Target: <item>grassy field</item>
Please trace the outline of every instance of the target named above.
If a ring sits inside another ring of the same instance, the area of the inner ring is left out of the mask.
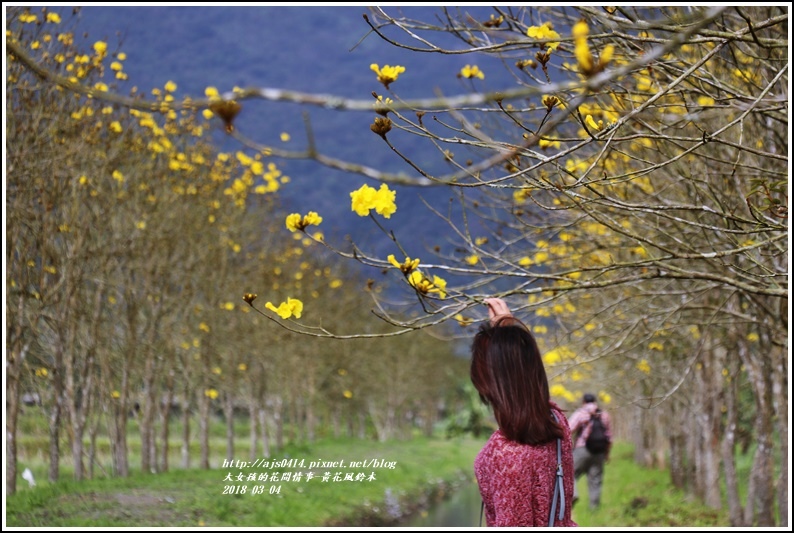
[[[135,474],[126,479],[96,479],[80,483],[66,482],[22,490],[7,498],[7,525],[26,527],[163,527],[167,526],[250,527],[263,526],[274,527],[376,525],[393,525],[412,512],[451,491],[458,485],[472,481],[471,463],[482,443],[470,439],[450,440],[418,438],[412,440],[380,443],[369,441],[326,440],[310,448],[291,448],[270,460],[292,459],[304,461],[305,468],[217,468],[209,470],[176,470],[161,474]],[[313,461],[344,461],[345,466],[311,468],[316,477],[307,481],[305,474],[300,481],[248,481],[247,474],[282,473],[300,470],[306,472]],[[394,468],[382,467],[349,468],[351,461],[366,461],[374,459],[394,463]],[[235,476],[240,472],[246,475],[245,481],[224,481],[228,473]],[[343,479],[323,481],[325,471],[332,476],[339,472]],[[353,480],[344,480],[344,474],[353,474]],[[363,480],[355,480],[358,473],[363,473]]]
[[[452,440],[417,438],[410,441],[375,442],[326,440],[309,449],[293,448],[273,459],[303,459],[307,467],[311,461],[355,461],[381,459],[395,462],[395,468],[314,468],[318,476],[308,481],[223,481],[227,474],[237,474],[241,469],[177,470],[162,474],[135,474],[126,479],[98,479],[77,483],[69,481],[23,490],[7,498],[7,527],[254,527],[373,526],[397,525],[409,515],[424,508],[472,480],[471,467],[473,459],[482,443],[471,439]],[[589,511],[586,504],[586,480],[579,479],[580,501],[574,510],[574,519],[583,527],[718,527],[728,525],[726,513],[713,510],[688,499],[670,486],[667,472],[639,468],[632,461],[632,451],[630,445],[618,443],[606,468],[602,506],[598,511]],[[367,474],[363,481],[321,481],[324,471]],[[244,487],[246,493],[224,494],[225,487]],[[242,471],[263,473],[263,467]],[[282,472],[296,469],[283,468],[270,470]],[[372,471],[376,479],[366,481]],[[255,487],[265,487],[256,495]]]
[[[605,465],[601,507],[593,512],[589,509],[586,477],[579,478],[577,485],[580,499],[574,508],[573,519],[582,527],[715,527],[729,525],[727,511],[717,511],[692,500],[671,485],[669,473],[665,471],[641,468],[633,462],[633,447],[625,443],[616,443],[611,454],[610,462]]]
[[[42,429],[43,420],[32,419],[29,411],[21,440],[19,472],[29,467],[38,481],[35,488],[20,479],[17,493],[6,497],[6,525],[12,527],[259,527],[392,526],[407,522],[408,516],[426,509],[461,487],[473,483],[472,463],[484,440],[468,438],[453,439],[417,437],[411,440],[385,442],[324,438],[309,447],[292,445],[269,459],[304,461],[303,466],[241,468],[224,467],[225,445],[223,424],[216,421],[211,432],[211,470],[179,470],[179,443],[174,441],[171,457],[172,471],[158,474],[141,474],[136,427],[131,426],[131,476],[123,479],[104,476],[110,469],[106,454],[108,442],[98,440],[101,461],[95,472],[97,479],[71,482],[72,469],[68,457],[64,457],[60,482],[53,484],[46,482],[46,434]],[[727,527],[727,512],[709,509],[671,487],[668,472],[643,469],[634,464],[632,445],[616,442],[611,461],[606,466],[601,509],[588,511],[586,479],[579,479],[579,501],[572,516],[582,527]],[[234,459],[249,460],[247,426],[243,420],[236,430],[238,436]],[[262,474],[304,472],[300,480],[260,480]],[[351,462],[373,460],[386,461],[386,466],[351,467]],[[311,465],[312,463],[345,461],[343,465]],[[307,481],[305,472],[311,470],[316,477]],[[193,464],[197,463],[198,447],[192,452]],[[241,472],[245,475],[241,482],[236,477]],[[332,481],[337,472],[343,479]],[[351,474],[352,480],[345,480],[345,474]],[[330,480],[322,481],[327,471]]]

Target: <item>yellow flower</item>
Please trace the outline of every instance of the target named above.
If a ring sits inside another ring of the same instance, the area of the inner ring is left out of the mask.
[[[484,73],[480,70],[478,66],[475,65],[471,66],[467,64],[460,70],[459,76],[470,79],[476,77],[480,79],[484,79]]]
[[[388,89],[390,83],[395,82],[401,73],[405,72],[405,67],[397,65],[393,66],[385,65],[381,70],[378,65],[379,64],[374,63],[370,65],[370,69],[374,71],[377,75],[377,79]]]
[[[205,396],[206,396],[213,400],[218,398],[219,394],[217,390],[212,388],[210,389],[206,389],[204,392]]]
[[[549,391],[551,396],[557,397],[561,397],[565,399],[570,402],[576,401],[576,397],[561,384],[556,384],[551,386]]]
[[[598,123],[596,123],[592,116],[593,115],[587,114],[585,120],[586,124],[592,129],[596,131],[600,131],[603,126],[603,121],[599,119]]]
[[[662,351],[664,347],[663,343],[658,342],[654,341],[648,344],[648,349],[653,350]]]
[[[357,190],[350,193],[351,199],[351,209],[360,216],[369,216],[370,210],[375,209],[377,213],[388,219],[397,209],[395,201],[396,195],[396,191],[391,191],[386,184],[382,184],[377,191],[368,185],[364,185]]]
[[[367,216],[373,204],[376,190],[368,185],[364,185],[357,190],[350,193],[351,199],[351,209],[359,215],[362,216]]]
[[[117,390],[113,390],[111,393],[111,397],[115,399],[119,399],[121,395],[119,391]]]
[[[586,39],[589,34],[589,28],[587,24],[584,20],[580,20],[572,27],[572,36],[576,39]]]
[[[606,45],[601,52],[598,63],[596,64],[588,45],[589,28],[584,20],[581,20],[572,27],[572,35],[574,39],[574,54],[577,60],[579,71],[586,76],[591,76],[604,70],[614,54],[614,47],[611,45]]]
[[[396,191],[391,191],[386,184],[382,184],[377,192],[375,196],[374,207],[377,213],[388,219],[397,209],[395,202],[396,195]]]
[[[559,39],[560,35],[555,31],[554,32],[551,22],[547,22],[539,26],[530,26],[527,30],[527,36],[533,38],[540,40],[555,39]],[[560,43],[557,41],[546,42],[547,49],[553,50],[557,48]]]
[[[122,127],[119,121],[113,121],[109,126],[110,130],[116,133],[121,133],[122,131]]]
[[[177,86],[175,82],[169,80],[165,85],[164,87],[167,92],[175,92],[177,88]]]
[[[107,52],[107,44],[102,41],[98,41],[94,43],[93,48],[97,55],[101,57],[105,56]]]
[[[439,277],[434,275],[433,278],[433,283],[435,286],[435,288],[431,289],[431,292],[437,292],[442,299],[446,297],[446,288],[447,282],[443,279]]]
[[[293,232],[297,231],[302,219],[301,215],[297,213],[292,213],[287,216],[285,222],[286,227],[289,231]]]
[[[446,295],[446,281],[441,278],[434,276],[432,281],[425,276],[424,274],[417,270],[414,270],[408,277],[408,282],[419,292],[423,294],[436,293],[443,299]]]
[[[352,391],[348,390],[346,390],[343,392],[343,396],[348,399],[352,398],[353,396],[353,395]]]
[[[465,318],[462,314],[458,314],[453,317],[456,319],[460,326],[465,327],[473,323],[473,319],[466,317]]]
[[[479,256],[475,254],[473,254],[465,258],[465,262],[470,265],[476,265],[479,261]]]
[[[636,366],[637,369],[646,374],[650,374],[651,369],[649,364],[648,364],[647,360],[643,359],[637,363]]]
[[[286,227],[292,232],[299,231],[303,231],[308,225],[319,225],[323,219],[315,211],[311,211],[302,218],[300,214],[294,213],[287,216],[285,222]]]
[[[238,366],[238,370],[243,372],[247,370],[247,365],[244,363],[240,363]]]
[[[112,174],[113,180],[114,178],[117,182],[122,183],[124,180],[123,174],[119,171],[118,170],[114,170]]]
[[[41,367],[35,370],[35,375],[38,377],[47,377],[48,375],[48,371],[45,367]]]
[[[48,12],[46,16],[46,21],[52,23],[57,24],[61,22],[61,18],[60,18],[59,14],[52,12]]]
[[[217,366],[212,368],[212,373],[219,375],[222,373],[222,369],[219,367]]]
[[[290,137],[289,133],[283,132],[280,134],[280,138],[282,142],[287,142],[289,141],[291,137]]]
[[[300,319],[303,308],[303,304],[299,299],[288,298],[286,302],[282,302],[277,308],[270,301],[265,304],[266,308],[278,314],[283,319],[287,319],[293,316]]]
[[[210,331],[210,327],[204,322],[202,322],[199,324],[199,328],[201,331],[208,332]]]
[[[234,309],[234,303],[230,302],[226,302],[222,304],[221,303],[221,308],[230,311]]]
[[[553,139],[545,139],[541,138],[538,143],[541,149],[552,148],[560,148],[560,141]]]
[[[406,257],[405,261],[402,264],[398,262],[393,254],[390,254],[387,258],[390,264],[391,264],[397,268],[399,268],[404,275],[408,275],[419,266],[420,260],[421,259],[417,258],[412,260],[410,257]]]
[[[756,333],[749,333],[746,337],[746,339],[750,342],[758,342],[759,340],[759,335]]]

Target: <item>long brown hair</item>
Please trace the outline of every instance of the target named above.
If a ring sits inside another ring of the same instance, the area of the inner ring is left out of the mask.
[[[548,380],[538,347],[530,331],[515,317],[505,317],[494,324],[486,323],[481,326],[472,343],[471,379],[482,400],[491,406],[500,428],[508,439],[524,444],[539,444],[563,437],[562,427],[551,417]]]

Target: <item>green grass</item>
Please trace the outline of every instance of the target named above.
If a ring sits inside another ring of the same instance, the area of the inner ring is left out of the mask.
[[[225,426],[221,418],[213,418],[210,433],[210,470],[180,470],[181,433],[178,420],[172,421],[170,471],[158,474],[140,473],[140,444],[136,422],[129,421],[130,478],[107,477],[97,466],[94,479],[77,483],[71,480],[73,469],[66,440],[62,442],[61,482],[47,483],[47,448],[46,419],[30,409],[22,419],[25,431],[21,432],[18,472],[30,467],[38,483],[32,488],[20,478],[17,493],[6,498],[6,523],[13,527],[197,527],[272,527],[373,526],[398,525],[401,521],[464,484],[473,482],[473,460],[485,440],[428,438],[380,443],[368,440],[321,438],[314,445],[292,444],[271,459],[292,458],[306,460],[306,471],[311,460],[348,461],[378,458],[397,462],[396,469],[317,469],[318,475],[325,471],[376,473],[373,481],[322,482],[321,477],[297,482],[224,482],[227,473],[241,471],[220,466],[226,454]],[[601,509],[592,512],[588,509],[586,478],[578,480],[579,500],[572,517],[582,527],[723,527],[729,525],[727,511],[716,511],[692,500],[671,485],[668,472],[641,468],[633,462],[633,447],[627,443],[616,443],[605,471]],[[249,460],[248,418],[235,419],[235,459]],[[97,438],[101,468],[110,473],[107,437]],[[191,426],[191,465],[198,465],[198,425]],[[246,486],[246,494],[223,494],[224,486]],[[739,471],[748,471],[751,454],[739,457]],[[265,487],[263,494],[252,494],[255,486]],[[281,487],[278,493],[270,494],[270,486]]]
[[[14,527],[193,527],[201,525],[212,527],[275,527],[375,525],[389,525],[459,484],[472,481],[472,461],[482,443],[469,439],[452,440],[417,438],[410,441],[377,442],[349,440],[327,440],[310,447],[292,447],[273,459],[290,457],[308,462],[320,459],[328,461],[378,459],[397,462],[395,468],[317,469],[318,476],[309,481],[289,482],[224,482],[227,473],[238,473],[240,469],[176,470],[160,474],[135,473],[126,479],[111,478],[88,480],[80,483],[65,481],[20,491],[7,497],[7,525]],[[321,474],[327,470],[331,472],[376,474],[373,481],[322,481]],[[246,486],[246,494],[223,494],[224,486]],[[265,488],[264,494],[253,494],[253,488],[260,485]],[[269,486],[281,487],[278,493],[270,494]],[[265,473],[264,468],[243,471]],[[388,508],[392,514],[382,512]]]
[[[681,491],[672,486],[668,471],[642,468],[634,463],[632,445],[625,443],[616,443],[611,454],[610,462],[605,465],[600,509],[592,511],[588,509],[587,477],[583,476],[577,482],[579,500],[573,511],[573,518],[580,526],[587,527],[625,526],[634,527],[712,527],[729,525],[727,511],[713,510],[688,497]]]

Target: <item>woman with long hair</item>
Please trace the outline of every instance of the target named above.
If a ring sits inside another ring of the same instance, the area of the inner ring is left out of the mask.
[[[578,526],[571,518],[571,505],[574,486],[572,444],[567,418],[557,404],[550,399],[548,380],[539,350],[532,334],[522,322],[513,316],[505,302],[497,297],[484,300],[489,310],[489,321],[481,326],[472,343],[471,379],[482,400],[492,407],[498,426],[475,459],[474,468],[483,502],[487,526]]]

